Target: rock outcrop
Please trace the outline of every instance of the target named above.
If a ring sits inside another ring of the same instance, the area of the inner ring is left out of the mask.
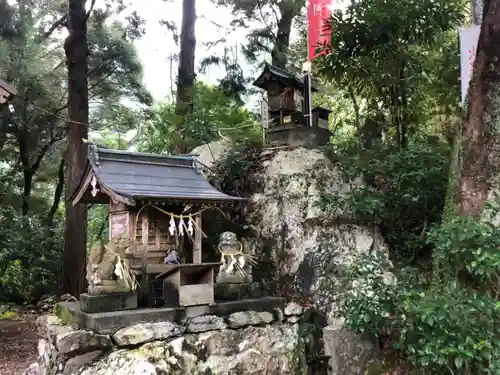
[[[334,322],[340,293],[344,285],[343,278],[344,270],[356,252],[366,253],[376,250],[386,252],[385,244],[377,228],[360,224],[342,207],[338,207],[335,214],[321,210],[318,205],[323,193],[345,194],[362,181],[346,181],[339,167],[335,165],[320,151],[299,148],[291,150],[281,150],[267,158],[257,175],[251,177],[253,181],[259,181],[260,190],[251,196],[246,213],[246,221],[252,230],[245,242],[252,247],[251,252],[261,259],[260,267],[254,267],[263,279],[270,275],[271,288],[286,289],[288,293],[308,299],[326,314],[329,322]]]
[[[243,242],[249,247],[248,251],[260,259],[260,265],[253,267],[255,280],[267,282],[268,292],[298,299],[314,304],[326,317],[324,333],[325,347],[330,350],[330,375],[362,373],[363,366],[378,348],[369,340],[363,339],[346,330],[337,314],[345,284],[344,276],[346,268],[356,253],[368,253],[376,251],[388,254],[387,248],[377,227],[362,224],[349,214],[349,210],[339,204],[334,213],[322,210],[318,204],[323,194],[342,195],[348,193],[363,183],[361,179],[350,181],[346,180],[340,166],[335,164],[320,151],[301,148],[287,150],[267,150],[262,153],[263,164],[251,178],[253,191],[245,211],[245,224],[251,229]],[[358,353],[352,353],[354,347]]]

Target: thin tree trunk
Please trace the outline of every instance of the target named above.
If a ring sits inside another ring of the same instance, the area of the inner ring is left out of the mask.
[[[182,140],[177,147],[176,153],[185,153],[189,151],[187,148],[188,146],[182,133],[182,129],[186,126],[186,116],[192,111],[194,90],[195,86],[195,55],[196,39],[195,34],[196,12],[196,0],[183,0],[183,14],[180,41],[180,47],[177,90],[176,101],[176,114],[182,119],[181,128],[181,132]]]
[[[406,63],[403,59],[400,70],[400,81],[399,85],[400,89],[400,99],[399,97],[400,105],[400,138],[401,136],[400,143],[402,149],[406,149],[408,145],[408,116],[407,114],[409,109],[408,108],[406,82],[406,76],[405,72],[406,68]]]
[[[500,182],[498,178],[500,170],[500,127],[500,70],[500,22],[500,0],[485,1],[485,11],[480,33],[471,86],[469,90],[467,112],[462,131],[462,167],[458,187],[458,210],[460,214],[465,215],[479,216],[483,215],[485,204],[492,190],[498,188]]]
[[[362,139],[361,120],[360,109],[354,92],[350,86],[348,89],[348,93],[352,103],[355,115],[355,125],[356,131],[360,144],[362,144]]]
[[[55,191],[54,195],[54,199],[51,207],[47,216],[47,220],[48,226],[52,226],[54,221],[54,217],[60,204],[63,193],[64,188],[65,166],[65,162],[62,156],[59,166],[58,171],[58,182]]]
[[[66,154],[67,170],[66,199],[70,196],[77,186],[86,165],[87,153],[87,145],[82,142],[82,138],[87,138],[88,130],[88,93],[87,70],[87,58],[88,50],[86,32],[86,21],[85,0],[68,0],[68,28],[69,34],[64,44],[67,62],[68,76],[68,142]],[[66,214],[64,240],[63,273],[61,283],[61,291],[77,296],[84,291],[85,285],[87,214],[86,205],[81,204],[74,207],[66,200]]]
[[[33,179],[33,174],[31,170],[27,168],[23,168],[23,185],[22,208],[22,215],[25,216],[28,214],[29,210],[29,202],[31,195]]]

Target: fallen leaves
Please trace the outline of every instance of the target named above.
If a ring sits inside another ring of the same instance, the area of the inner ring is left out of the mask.
[[[24,313],[20,312],[14,317],[9,317],[0,319],[0,375],[20,375],[32,363],[36,361],[37,353],[37,340],[36,319],[37,315],[32,313]]]

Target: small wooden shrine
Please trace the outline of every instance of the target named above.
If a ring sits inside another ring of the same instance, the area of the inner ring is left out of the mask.
[[[0,80],[0,106],[6,104],[8,100],[11,100],[16,94],[17,90],[10,84],[1,79]]]
[[[330,111],[321,107],[316,107],[309,111],[309,91],[307,79],[300,79],[292,73],[272,65],[267,64],[258,78],[252,84],[266,91],[263,99],[266,103],[266,113],[262,115],[268,120],[265,128],[266,138],[270,144],[276,146],[309,147],[313,148],[328,144],[331,134],[328,128],[328,118]],[[310,111],[312,116],[312,121],[308,121],[307,117]],[[319,91],[315,87],[311,86],[311,92]]]
[[[177,306],[209,305],[214,303],[214,269],[222,263],[204,263],[202,251],[202,211],[212,205],[220,205],[231,204],[242,199],[224,194],[212,186],[201,173],[198,167],[196,158],[192,156],[172,156],[113,150],[90,145],[87,168],[78,187],[70,198],[73,205],[100,203],[109,205],[109,240],[124,235],[131,238],[134,245],[132,251],[128,256],[128,263],[139,284],[139,305],[155,306],[158,299],[162,300],[162,305]]]

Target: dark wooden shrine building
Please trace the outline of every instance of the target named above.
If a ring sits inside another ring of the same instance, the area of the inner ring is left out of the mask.
[[[0,80],[0,106],[1,106],[7,103],[7,101],[11,99],[15,96],[17,91],[14,86],[1,79]]]
[[[163,299],[166,304],[183,306],[209,304],[214,302],[213,282],[214,268],[221,264],[203,262],[202,245],[202,216],[201,211],[211,205],[228,205],[242,199],[227,195],[214,188],[201,173],[198,167],[196,158],[191,156],[171,156],[113,150],[90,145],[87,167],[80,183],[71,198],[73,205],[84,203],[100,203],[109,205],[109,239],[123,235],[134,239],[133,254],[128,262],[140,282],[143,303],[150,303],[153,298],[150,285],[153,280],[165,280],[170,284],[168,294],[164,283]]]

